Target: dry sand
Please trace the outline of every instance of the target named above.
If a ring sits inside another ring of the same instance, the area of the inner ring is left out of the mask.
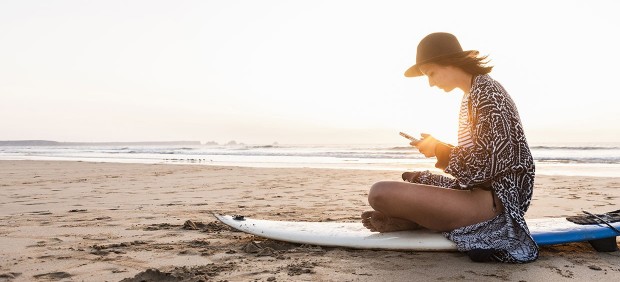
[[[414,281],[438,280],[515,281],[595,280],[620,281],[620,252],[602,253],[594,251],[586,242],[541,248],[540,259],[528,264],[473,263],[466,255],[456,252],[414,252],[325,248],[277,242],[233,231],[214,220],[212,213],[235,214],[270,219],[312,221],[357,221],[360,212],[368,208],[366,197],[369,186],[378,180],[400,179],[400,172],[350,170],[253,168],[188,165],[161,165],[36,161],[0,161],[0,281],[141,281],[175,281],[174,277],[188,281]],[[537,176],[534,199],[526,217],[531,218],[575,215],[583,209],[600,214],[620,208],[620,178],[594,178],[555,176]]]

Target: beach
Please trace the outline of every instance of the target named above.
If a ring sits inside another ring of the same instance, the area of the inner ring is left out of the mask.
[[[595,252],[588,243],[577,243],[541,248],[539,260],[526,264],[475,263],[464,254],[456,252],[428,252],[361,250],[292,244],[270,240],[234,231],[220,223],[213,217],[214,213],[278,220],[356,222],[362,211],[369,209],[366,197],[370,185],[381,180],[400,180],[400,172],[384,170],[302,168],[269,168],[180,164],[143,164],[99,162],[27,160],[2,160],[0,167],[0,281],[178,281],[279,281],[425,281],[429,280],[528,281],[611,281],[620,279],[620,252]],[[602,213],[620,209],[620,178],[552,175],[537,175],[533,201],[525,218],[557,217],[576,215],[584,210],[594,213]]]

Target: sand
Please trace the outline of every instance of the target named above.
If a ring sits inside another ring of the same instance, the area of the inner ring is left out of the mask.
[[[235,214],[270,219],[312,221],[357,221],[360,213],[369,208],[366,198],[370,184],[380,180],[400,180],[400,172],[388,171],[222,167],[194,165],[168,165],[38,161],[0,161],[0,281],[291,281],[414,281],[439,280],[516,281],[595,280],[616,281],[620,279],[620,252],[602,253],[594,251],[586,242],[541,248],[540,259],[529,264],[473,263],[466,255],[456,252],[424,252],[361,250],[300,245],[273,241],[234,231],[219,223],[212,217],[212,213]],[[526,218],[569,216],[584,210],[599,213],[620,209],[620,178],[593,178],[558,176],[537,176],[534,200]]]

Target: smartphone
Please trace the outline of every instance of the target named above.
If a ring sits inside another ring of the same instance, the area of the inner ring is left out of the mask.
[[[416,142],[416,143],[420,141],[420,140],[410,135],[403,132],[398,133],[405,138],[409,139],[411,141]]]

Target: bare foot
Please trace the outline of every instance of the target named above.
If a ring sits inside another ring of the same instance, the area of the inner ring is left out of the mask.
[[[397,218],[389,217],[380,212],[376,211],[364,211],[361,216],[363,225],[371,231],[376,232],[391,232],[407,230],[413,230],[423,228],[416,223],[406,220]]]

